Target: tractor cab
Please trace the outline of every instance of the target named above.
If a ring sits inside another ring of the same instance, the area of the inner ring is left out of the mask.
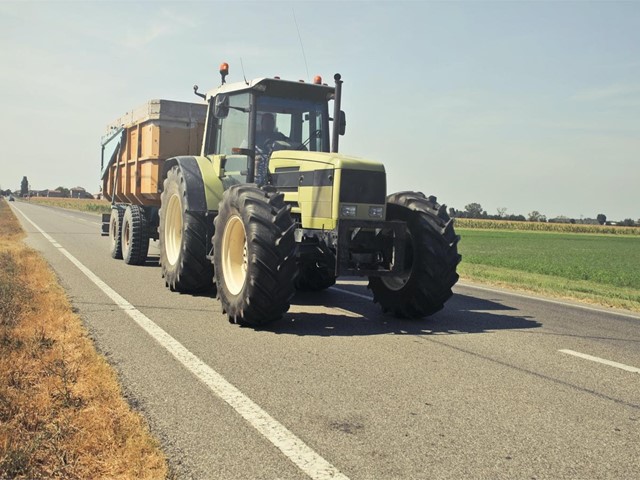
[[[209,104],[202,155],[206,156],[225,155],[225,170],[229,175],[233,170],[237,183],[254,182],[260,185],[266,183],[268,161],[273,151],[280,150],[327,152],[331,150],[329,127],[330,118],[328,102],[335,99],[335,88],[323,85],[320,77],[316,77],[314,83],[294,82],[271,77],[229,84],[224,83],[225,72],[222,85],[206,94],[195,93],[204,97]],[[344,133],[344,113],[339,112],[339,122],[342,126],[338,134]]]

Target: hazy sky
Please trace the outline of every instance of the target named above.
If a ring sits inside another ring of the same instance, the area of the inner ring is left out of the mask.
[[[219,85],[218,65],[224,60],[230,64],[229,82],[242,80],[241,58],[247,78],[278,75],[288,79],[308,79],[319,73],[328,82],[337,71],[343,76],[343,107],[347,115],[347,135],[341,138],[341,152],[385,162],[389,192],[408,189],[436,195],[441,202],[459,209],[478,201],[492,215],[500,206],[515,214],[537,210],[548,216],[593,217],[602,212],[610,219],[640,218],[640,2],[347,2],[248,2],[0,1],[0,187],[17,189],[24,174],[34,189],[81,186],[96,193],[99,183],[100,139],[108,123],[153,97],[198,102],[191,89],[196,82],[203,91]],[[305,56],[297,33],[295,13]]]

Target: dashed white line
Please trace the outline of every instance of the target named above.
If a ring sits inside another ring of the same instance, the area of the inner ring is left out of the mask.
[[[250,424],[276,447],[301,470],[314,480],[349,480],[346,476],[309,447],[304,442],[271,416],[218,373],[191,352],[121,296],[66,250],[16,207],[17,211],[99,288],[143,329],[213,392],[228,404]]]
[[[567,349],[563,349],[558,351],[559,352],[577,357],[599,363],[617,368],[623,370],[634,373],[640,373],[640,368],[638,368],[598,357],[582,353]]]

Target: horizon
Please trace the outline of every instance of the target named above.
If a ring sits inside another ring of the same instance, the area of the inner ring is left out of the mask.
[[[217,66],[222,62],[230,63],[229,82],[267,76],[308,80],[319,73],[325,80],[342,73],[347,129],[340,152],[384,163],[389,191],[414,190],[437,196],[439,202],[462,211],[469,203],[480,203],[491,216],[504,207],[508,214],[526,214],[535,210],[549,217],[594,218],[600,213],[617,220],[640,219],[640,60],[640,2],[538,3],[469,2],[343,2],[337,11],[333,2],[127,2],[127,10],[114,8],[112,2],[24,2],[0,2],[1,58],[0,86],[4,110],[0,123],[5,149],[0,187],[14,191],[24,176],[40,189],[79,185],[96,194],[100,183],[100,139],[109,123],[152,97],[197,102],[191,86],[198,83],[203,91],[218,86]]]

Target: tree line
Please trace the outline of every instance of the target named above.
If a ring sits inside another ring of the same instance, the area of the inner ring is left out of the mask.
[[[520,214],[507,214],[507,208],[503,207],[497,208],[497,213],[492,215],[482,208],[481,203],[470,203],[464,207],[464,210],[458,210],[452,207],[448,211],[450,217],[455,218],[487,219],[494,220],[520,221],[557,223],[614,225],[627,226],[640,226],[640,217],[637,221],[630,218],[625,219],[621,221],[609,221],[606,215],[602,213],[597,214],[595,218],[584,218],[576,219],[563,216],[548,218],[543,214],[536,210],[530,212],[527,216]]]

